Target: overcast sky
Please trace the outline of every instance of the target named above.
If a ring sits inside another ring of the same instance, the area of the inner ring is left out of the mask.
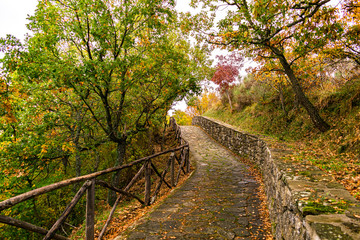
[[[4,37],[8,34],[14,35],[18,38],[23,39],[27,31],[26,25],[28,22],[26,19],[28,14],[33,15],[37,4],[37,0],[0,0],[0,37]]]

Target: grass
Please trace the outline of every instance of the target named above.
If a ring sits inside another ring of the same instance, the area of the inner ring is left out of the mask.
[[[327,213],[340,213],[338,214],[344,213],[348,206],[348,204],[340,203],[336,202],[336,205],[324,205],[324,203],[322,202],[308,201],[305,207],[303,207],[302,211],[304,215],[317,215]]]

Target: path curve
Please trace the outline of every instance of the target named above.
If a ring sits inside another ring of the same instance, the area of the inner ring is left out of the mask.
[[[263,226],[258,209],[261,200],[256,196],[258,184],[249,171],[249,167],[242,163],[233,154],[213,140],[199,128],[194,126],[183,126],[182,135],[190,144],[191,161],[196,163],[196,169],[193,175],[178,189],[152,212],[134,226],[127,230],[125,235],[116,239],[211,239],[266,239],[262,233]]]

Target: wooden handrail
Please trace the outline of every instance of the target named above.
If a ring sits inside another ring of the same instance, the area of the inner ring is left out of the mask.
[[[181,146],[154,154],[134,161],[124,165],[110,168],[100,171],[82,176],[69,179],[35,189],[30,191],[0,202],[0,212],[32,198],[76,183],[85,182],[79,190],[50,230],[45,229],[26,222],[21,221],[7,216],[0,216],[0,223],[11,225],[22,228],[26,230],[39,233],[45,235],[44,239],[51,239],[68,240],[66,237],[56,234],[56,232],[83,195],[87,192],[86,209],[86,240],[94,240],[95,208],[95,184],[111,189],[119,193],[119,195],[100,234],[98,239],[101,240],[111,219],[117,205],[124,196],[135,198],[142,204],[149,205],[153,203],[163,183],[169,188],[171,188],[177,185],[181,172],[190,172],[189,151],[189,144],[185,140],[181,138],[181,132],[180,128],[176,123],[174,119],[170,122],[175,132],[176,140]],[[119,188],[101,180],[95,178],[114,172],[131,167],[138,164],[143,164],[141,168],[124,189]],[[128,192],[141,175],[145,178],[145,188],[144,201],[133,194]],[[151,160],[166,153],[171,153],[165,169],[160,173]],[[155,189],[153,196],[151,196],[151,182],[152,168],[156,176],[160,179]],[[165,179],[165,177],[170,168],[170,185]],[[179,166],[176,174],[175,172],[175,158]],[[179,158],[177,158],[175,153],[180,151]]]
[[[124,165],[110,168],[97,172],[82,176],[69,179],[52,184],[32,190],[30,191],[0,202],[0,212],[15,205],[32,198],[52,191],[60,188],[74,184],[80,182],[92,179],[107,174],[120,170],[131,167],[137,164],[144,162],[148,160],[170,152],[178,151],[189,145],[187,144],[176,148],[168,150],[145,157]]]

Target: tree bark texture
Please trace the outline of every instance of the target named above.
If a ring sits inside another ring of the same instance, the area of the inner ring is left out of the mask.
[[[323,120],[319,113],[319,112],[306,96],[303,90],[290,65],[287,61],[284,55],[282,54],[277,53],[278,56],[281,64],[284,69],[285,73],[288,77],[290,81],[297,98],[302,106],[303,106],[309,115],[316,128],[317,128],[322,132],[324,132],[330,129],[330,125]]]
[[[233,112],[232,102],[231,97],[229,92],[229,88],[228,90],[227,88],[226,93],[228,100],[230,108],[230,111]]]
[[[285,100],[284,98],[283,87],[281,83],[277,86],[279,86],[279,98],[280,96],[281,107],[284,113],[286,118],[288,117],[288,113],[285,106]]]
[[[126,148],[126,140],[122,141],[117,143],[117,156],[115,164],[115,168],[117,166],[121,166],[123,163],[125,158]],[[112,177],[112,184],[114,187],[118,187],[119,184],[121,171],[118,171],[114,173]],[[117,198],[116,192],[111,190],[108,194],[108,202],[110,206],[113,206]]]

